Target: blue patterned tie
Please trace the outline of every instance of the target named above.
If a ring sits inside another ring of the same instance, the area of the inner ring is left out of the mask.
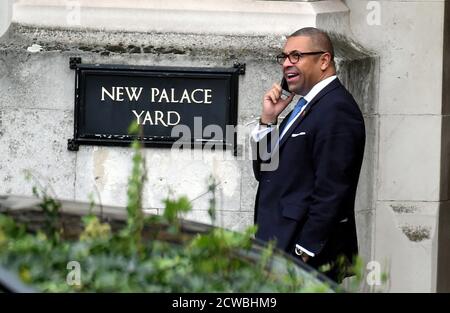
[[[291,115],[289,117],[288,121],[284,124],[282,129],[280,129],[280,135],[282,134],[286,126],[298,115],[301,110],[307,103],[307,101],[302,97],[297,103],[292,111]]]

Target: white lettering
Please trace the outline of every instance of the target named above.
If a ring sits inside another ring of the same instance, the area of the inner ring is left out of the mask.
[[[104,101],[105,99],[105,94],[110,97],[111,100],[115,100],[115,87],[112,87],[112,89],[111,93],[108,92],[106,88],[102,87],[102,96],[101,101]]]
[[[140,118],[144,112],[145,111],[140,111],[142,112],[138,115],[136,111],[134,110],[132,110],[133,114],[135,115],[137,120],[137,124],[139,125],[141,124],[140,122]]]
[[[190,103],[199,103],[212,104],[212,89],[196,89],[192,91],[185,89],[180,93],[179,92],[177,98],[176,88],[171,88],[169,91],[165,89],[151,88],[151,99],[152,103]]]
[[[192,98],[193,102],[198,103],[202,103],[203,101],[196,100],[195,95],[195,93],[199,91],[204,91],[201,89],[195,89],[192,93]]]
[[[123,91],[124,87],[115,87],[116,89],[116,99],[114,100],[119,101],[121,102],[125,100],[122,98],[123,94]]]
[[[168,121],[167,123],[169,126],[178,125],[181,119],[181,117],[179,113],[175,111],[169,111],[167,112],[168,116],[167,121]],[[171,117],[172,114],[176,115],[177,119],[177,121],[176,122],[172,122]]]
[[[197,308],[201,311],[205,308],[206,302],[206,300],[201,300],[191,299],[189,300],[181,298],[183,297],[178,297],[180,298],[178,299],[173,300],[172,305],[173,308]]]
[[[180,123],[181,117],[179,113],[175,111],[169,111],[165,112],[156,110],[157,111],[140,111],[139,114],[136,110],[132,110],[132,112],[136,118],[137,124],[140,125],[162,125],[166,127],[177,125]]]
[[[185,98],[187,99],[187,103],[191,103],[188,92],[186,89],[183,92],[182,97],[180,101],[180,103],[183,103]]]
[[[162,94],[161,92],[161,97],[159,98],[158,103],[160,103],[161,102],[164,97],[167,100],[164,102],[168,103],[166,102],[170,102],[168,97],[166,89],[163,89]]]
[[[163,112],[159,111],[155,111],[155,124],[158,125],[158,121],[160,121],[163,126],[167,127],[167,125],[163,120]]]
[[[205,89],[204,103],[206,104],[210,104],[212,103],[211,98],[212,98],[211,91],[213,90],[209,89]]]
[[[140,87],[138,92],[137,93],[138,87],[112,87],[112,89],[110,93],[105,87],[102,87],[102,94],[101,101],[105,101],[105,95],[114,101],[120,101],[120,102],[124,101],[123,97],[125,88],[129,101],[135,101],[139,100],[139,98],[144,87]]]
[[[151,88],[151,103],[163,103],[161,102],[169,103],[199,103],[212,104],[212,89],[196,89],[191,91],[184,89],[181,94],[181,98],[177,98],[176,91],[173,87],[170,90],[170,95],[166,89]],[[124,94],[128,99],[130,101],[138,101],[144,88],[142,87],[125,87],[121,86],[119,87],[111,87],[111,91],[104,87],[102,87],[101,94],[101,101],[104,101],[110,99],[114,101],[124,102]]]
[[[136,94],[137,87],[130,87],[131,89],[131,93],[130,95],[129,87],[125,87],[128,97],[130,101],[137,101],[139,98],[143,88],[141,87],[139,88],[139,92],[140,93]]]
[[[151,94],[152,94],[151,98],[151,102],[154,103],[155,101],[155,97],[159,95],[160,92],[158,88],[151,88]]]
[[[151,126],[152,124],[153,126],[153,120],[152,122],[150,111],[147,111],[145,117],[144,122],[141,124],[145,125],[146,122],[149,121]]]
[[[177,101],[176,102],[174,93],[175,91],[173,87],[171,90],[171,103],[177,103],[180,101]]]

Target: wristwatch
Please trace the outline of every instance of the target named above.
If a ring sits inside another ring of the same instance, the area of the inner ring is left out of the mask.
[[[273,122],[266,123],[262,122],[261,118],[259,118],[259,125],[263,126],[272,127],[276,126],[278,121],[278,119],[277,119]]]

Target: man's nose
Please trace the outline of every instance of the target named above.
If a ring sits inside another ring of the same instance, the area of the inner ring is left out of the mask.
[[[293,66],[295,65],[290,61],[289,57],[286,57],[286,58],[283,63],[283,69],[286,69]]]

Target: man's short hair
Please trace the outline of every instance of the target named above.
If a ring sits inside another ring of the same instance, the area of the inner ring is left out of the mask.
[[[322,51],[329,52],[331,53],[331,59],[334,63],[334,50],[332,42],[329,36],[325,31],[312,27],[306,27],[301,29],[300,29],[291,34],[288,38],[291,37],[303,36],[308,37],[311,39],[315,49]]]

